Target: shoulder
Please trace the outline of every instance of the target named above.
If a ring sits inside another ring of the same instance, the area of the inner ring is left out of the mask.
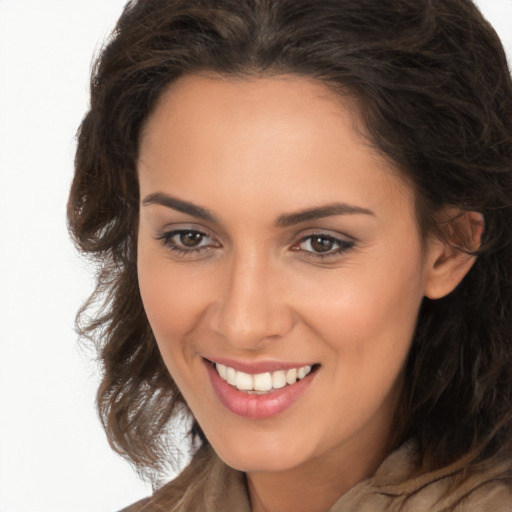
[[[404,506],[403,511],[456,512],[512,512],[512,461],[508,460],[503,461],[464,473],[460,468],[459,463],[430,472],[406,478],[399,483],[386,482],[379,490],[393,494]],[[415,457],[413,449],[409,446],[407,450],[389,461],[406,472],[412,469]],[[388,471],[397,469],[387,466]]]
[[[329,512],[376,512],[394,510],[405,512],[512,512],[512,461],[507,461],[464,475],[457,464],[429,472],[418,471],[419,455],[415,442],[408,442],[386,459],[372,477],[358,484],[339,499]]]
[[[456,510],[471,512],[489,511],[496,512],[512,512],[512,482],[498,479],[484,483],[469,491],[468,495],[462,498]]]
[[[119,511],[120,512],[141,512],[144,508],[145,504],[146,506],[150,499],[151,498],[146,498],[126,507]]]
[[[419,488],[409,495],[405,501],[405,510],[410,511],[426,510],[434,512],[481,512],[485,511],[494,512],[512,512],[512,484],[509,478],[494,475],[490,476],[483,474],[476,473],[469,477],[462,480],[459,475],[445,476],[438,480],[433,480],[424,487]]]
[[[243,474],[229,467],[219,459],[210,447],[206,446],[195,455],[190,463],[177,478],[162,487],[149,497],[131,505],[119,512],[189,512],[193,510],[201,510],[201,512],[217,512],[221,510],[236,510],[240,512],[250,512],[249,503]]]

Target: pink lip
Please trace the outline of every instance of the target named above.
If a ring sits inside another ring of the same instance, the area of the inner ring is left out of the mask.
[[[316,374],[315,372],[307,375],[306,377],[292,385],[288,385],[280,389],[264,394],[251,394],[241,391],[230,385],[219,376],[212,363],[205,360],[205,363],[212,386],[220,401],[227,409],[236,415],[252,419],[262,419],[274,417],[290,407],[293,404],[304,394],[309,387]],[[280,369],[284,368],[280,365]]]

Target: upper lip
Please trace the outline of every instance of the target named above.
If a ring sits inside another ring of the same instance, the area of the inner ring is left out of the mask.
[[[285,370],[307,366],[314,366],[314,363],[308,362],[302,362],[280,361],[273,360],[253,361],[242,361],[228,358],[218,357],[205,357],[206,360],[212,363],[218,363],[235,369],[235,370],[250,374],[255,374]]]

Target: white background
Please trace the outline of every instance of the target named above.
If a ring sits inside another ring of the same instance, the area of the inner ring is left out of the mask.
[[[150,493],[150,489],[139,481],[129,465],[110,451],[94,411],[94,396],[98,378],[91,356],[78,350],[73,325],[75,312],[91,290],[92,281],[83,261],[77,256],[68,238],[65,223],[65,204],[72,175],[75,131],[87,107],[88,81],[92,57],[120,13],[125,0],[0,0],[0,433],[0,512],[112,512]],[[481,0],[477,3],[501,35],[508,52],[512,57],[512,0]]]

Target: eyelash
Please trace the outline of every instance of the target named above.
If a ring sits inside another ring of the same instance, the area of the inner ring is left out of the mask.
[[[197,236],[198,235],[202,237],[201,242],[205,239],[211,238],[207,234],[201,231],[193,229],[181,229],[168,232],[163,232],[156,237],[157,240],[161,241],[164,246],[174,252],[181,257],[185,257],[188,255],[192,255],[213,249],[211,245],[200,246],[194,247],[195,246],[187,247],[181,246],[173,239],[178,236],[191,235]],[[221,244],[215,243],[215,247],[219,247]]]
[[[311,243],[315,240],[323,240],[338,246],[335,250],[331,249],[325,252],[305,251],[309,256],[316,258],[327,258],[340,255],[349,251],[354,247],[355,243],[353,240],[340,239],[328,234],[320,233],[313,233],[303,237],[298,243],[293,245],[291,249],[295,251],[300,251],[300,245],[307,241]]]
[[[190,229],[181,229],[168,232],[163,232],[156,237],[163,245],[181,257],[191,256],[220,247],[219,243],[215,242],[205,245],[185,247],[175,240],[175,237],[189,235],[202,237],[200,243],[209,238],[208,234],[198,230]],[[313,233],[303,237],[291,247],[291,251],[301,252],[300,246],[305,242],[309,241],[310,245],[315,239],[330,243],[338,247],[334,250],[331,249],[323,253],[312,250],[301,250],[309,257],[321,259],[337,256],[351,250],[356,243],[352,240],[340,239],[324,233]]]

